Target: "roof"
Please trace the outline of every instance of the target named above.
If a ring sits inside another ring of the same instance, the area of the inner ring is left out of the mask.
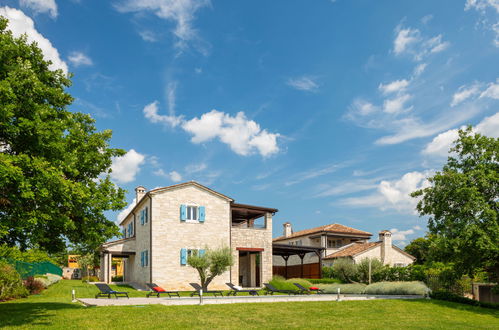
[[[231,205],[231,209],[245,209],[257,211],[268,212],[273,213],[277,213],[278,211],[278,209],[265,207],[258,206],[245,204],[236,203],[232,203]]]
[[[346,257],[354,257],[378,246],[381,246],[382,242],[378,240],[377,242],[373,242],[359,243],[355,242],[348,245],[342,249],[338,251],[328,255],[322,259],[332,259]],[[392,248],[414,260],[417,258],[409,254],[403,250],[392,244]]]
[[[350,244],[344,248],[338,251],[328,255],[323,259],[331,259],[345,257],[352,257],[371,249],[382,244],[379,242],[356,243],[355,243],[355,242]]]
[[[227,200],[231,202],[234,200],[227,196],[217,192],[209,188],[194,181],[186,182],[169,186],[157,188],[151,190],[145,193],[140,200],[136,202],[135,206],[132,209],[123,219],[119,224],[120,225],[126,220],[129,214],[133,213],[138,206],[141,202],[146,196],[150,196],[154,194],[183,187],[186,186],[193,185],[199,188],[209,192]]]
[[[326,233],[339,234],[348,235],[346,234],[357,236],[361,236],[369,238],[373,234],[360,230],[339,224],[335,223],[331,224],[304,230],[298,231],[286,237],[282,236],[273,239],[273,241],[278,241],[293,238],[315,234],[320,233]]]

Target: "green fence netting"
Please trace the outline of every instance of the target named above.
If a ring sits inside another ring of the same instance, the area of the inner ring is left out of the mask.
[[[13,265],[17,271],[21,276],[24,279],[31,276],[42,275],[49,273],[57,275],[62,277],[62,269],[56,265],[50,262],[46,261],[44,262],[32,263],[20,261],[15,260],[7,259],[7,262]]]

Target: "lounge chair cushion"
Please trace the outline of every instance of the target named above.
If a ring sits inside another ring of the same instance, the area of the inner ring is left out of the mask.
[[[153,287],[153,290],[157,292],[164,292],[165,290],[163,288],[159,287]]]
[[[308,289],[313,290],[319,290],[319,288],[317,287],[311,287]]]
[[[234,285],[234,288],[238,290],[242,290],[243,288],[242,287],[238,285]]]

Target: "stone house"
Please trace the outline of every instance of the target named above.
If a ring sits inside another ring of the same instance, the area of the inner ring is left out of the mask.
[[[110,265],[113,257],[120,257],[124,259],[124,281],[143,285],[148,282],[153,282],[168,290],[193,290],[188,283],[193,282],[199,283],[198,272],[186,264],[189,256],[195,253],[202,254],[208,249],[214,249],[225,246],[231,249],[234,259],[234,265],[225,273],[215,278],[209,289],[227,289],[226,281],[245,287],[260,287],[263,282],[268,282],[272,276],[272,216],[279,210],[275,209],[235,203],[233,199],[193,181],[147,191],[144,187],[136,187],[136,205],[120,223],[124,238],[103,244],[100,249],[101,259],[101,281],[109,283],[111,279]]]
[[[355,263],[365,258],[377,258],[385,264],[393,266],[405,266],[414,262],[415,258],[392,244],[390,231],[380,231],[378,242],[369,242],[372,236],[371,233],[339,224],[335,223],[309,229],[293,232],[291,223],[287,222],[283,224],[283,235],[274,239],[274,244],[286,244],[294,246],[311,247],[319,247],[323,249],[320,257],[310,253],[291,257],[286,260],[274,256],[274,272],[282,275],[283,270],[290,271],[299,266],[308,268],[317,269],[314,265],[319,264],[322,266],[331,266],[336,258],[351,258]]]

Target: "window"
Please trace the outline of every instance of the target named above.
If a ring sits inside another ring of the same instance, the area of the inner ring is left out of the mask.
[[[205,207],[203,206],[185,205],[181,205],[180,208],[180,220],[182,221],[195,222],[204,222],[205,220]]]
[[[133,222],[130,222],[128,225],[128,237],[130,237],[134,236],[134,233]]]
[[[205,252],[205,250],[203,249],[190,249],[182,248],[180,251],[180,264],[183,265],[187,265],[187,263],[188,259],[192,256],[200,256],[200,257],[204,256]]]
[[[336,240],[328,240],[327,243],[327,247],[330,248],[338,248],[342,246],[343,246],[342,241],[343,240],[340,239]]]
[[[187,220],[198,220],[198,207],[196,206],[187,206]]]
[[[145,250],[141,252],[141,267],[147,267],[148,265],[149,258],[148,257],[148,250]]]
[[[148,207],[145,207],[144,209],[140,211],[140,219],[141,225],[145,225],[148,221]]]
[[[123,228],[122,232],[123,238],[126,238],[126,233],[127,235],[126,228]]]
[[[302,246],[302,240],[297,240],[299,241],[296,241],[295,245],[300,246]]]

